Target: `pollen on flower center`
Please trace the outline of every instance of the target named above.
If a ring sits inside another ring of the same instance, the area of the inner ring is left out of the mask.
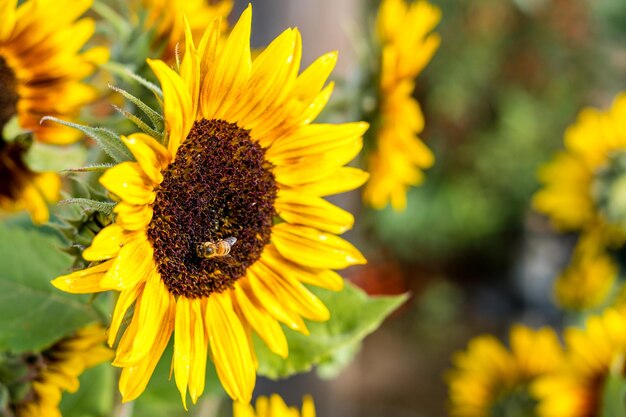
[[[205,297],[214,292],[222,292],[230,288],[260,256],[265,245],[269,243],[275,210],[274,205],[277,189],[271,163],[265,160],[265,151],[250,138],[248,131],[221,120],[202,120],[195,122],[188,136],[178,150],[175,161],[163,172],[164,180],[156,190],[153,218],[148,228],[148,236],[153,246],[158,269],[171,294],[193,298]],[[228,256],[206,258],[198,255],[197,246],[207,242],[216,243],[230,237],[237,239]]]
[[[0,55],[0,139],[2,136],[2,129],[6,124],[17,112],[17,105],[19,98],[17,91],[17,79],[14,72],[7,64],[4,58]]]

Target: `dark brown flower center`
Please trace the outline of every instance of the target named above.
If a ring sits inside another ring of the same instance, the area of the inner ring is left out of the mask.
[[[8,65],[4,58],[0,55],[0,197],[5,197],[14,200],[19,199],[21,191],[24,187],[26,182],[33,175],[24,163],[22,158],[28,147],[28,144],[20,141],[7,142],[3,136],[3,132],[4,128],[11,118],[17,114],[17,106],[19,98],[17,91],[17,79],[14,72]]]
[[[17,105],[19,97],[17,93],[17,79],[14,72],[7,64],[4,58],[0,55],[0,137],[2,134],[2,129],[6,124],[17,112]]]
[[[277,191],[272,165],[265,158],[265,151],[256,143],[252,141],[247,131],[221,120],[203,120],[195,122],[185,142],[179,148],[175,160],[164,172],[164,180],[156,190],[153,218],[148,228],[148,236],[153,246],[158,269],[164,282],[172,294],[189,298],[205,297],[215,292],[222,292],[230,288],[261,255],[265,245],[270,241],[272,224],[275,213],[274,203]],[[206,247],[224,246],[224,240],[232,242],[230,238],[237,239],[226,256],[222,251],[198,250]]]

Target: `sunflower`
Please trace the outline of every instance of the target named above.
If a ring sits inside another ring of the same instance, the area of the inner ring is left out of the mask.
[[[575,124],[569,127],[565,133],[565,149],[539,171],[539,178],[545,187],[535,194],[533,201],[535,209],[549,216],[555,226],[563,231],[577,231],[593,229],[604,230],[608,243],[623,240],[626,223],[626,212],[620,192],[626,179],[626,128],[622,122],[626,115],[626,94],[620,94],[614,101],[610,109],[604,112],[589,107],[581,111]]]
[[[309,396],[304,396],[301,412],[297,409],[292,407],[288,407],[279,395],[274,394],[269,398],[261,396],[256,400],[255,408],[248,404],[234,402],[233,407],[233,416],[238,417],[316,417],[315,408],[313,403],[313,399]]]
[[[626,351],[626,317],[623,311],[608,308],[602,315],[592,316],[586,320],[585,329],[569,328],[565,330],[566,354],[562,365],[556,373],[539,378],[531,388],[531,392],[539,399],[538,412],[539,417],[590,417],[599,415],[601,403],[603,384],[610,371],[612,364]]]
[[[405,210],[407,187],[423,182],[422,170],[431,167],[435,160],[432,153],[417,136],[424,129],[424,118],[418,102],[412,96],[415,86],[415,79],[430,60],[440,44],[440,36],[431,32],[441,18],[440,9],[423,0],[408,4],[401,0],[383,0],[377,18],[377,35],[381,48],[381,61],[376,128],[373,149],[368,157],[368,169],[372,176],[364,190],[363,197],[366,203],[377,209],[382,209],[390,202],[394,210]]]
[[[182,2],[178,0],[136,0],[136,8],[143,7],[148,11],[147,27],[154,29],[156,42],[164,45],[163,60],[170,61],[174,59],[177,45],[185,42],[185,27],[184,20],[187,19],[194,40],[199,41],[205,30],[207,22],[210,22],[219,17],[223,18],[222,23],[222,30],[226,30],[228,26],[227,18],[233,8],[234,0],[186,0]]]
[[[87,18],[76,20],[91,6],[92,0],[62,0],[56,1],[28,0],[17,6],[17,0],[0,0],[0,107],[0,185],[0,208],[9,211],[26,209],[36,223],[44,223],[49,217],[47,202],[59,197],[60,183],[58,176],[52,173],[36,173],[29,170],[23,160],[28,144],[7,136],[7,126],[15,117],[21,129],[32,132],[35,141],[50,144],[66,144],[77,140],[80,136],[76,131],[60,126],[39,123],[43,116],[74,118],[78,113],[80,108],[95,97],[95,91],[79,81],[93,72],[96,63],[106,60],[107,52],[99,47],[83,53],[79,52],[95,30],[94,20]]]
[[[603,237],[600,231],[594,229],[581,235],[574,251],[571,263],[567,268],[557,279],[555,283],[555,293],[558,304],[565,308],[573,310],[584,310],[598,307],[607,301],[616,281],[618,274],[617,266],[611,257],[607,254],[602,241]]]
[[[529,392],[529,385],[536,377],[555,371],[560,363],[563,354],[556,335],[551,328],[543,328],[536,331],[521,325],[516,325],[510,331],[510,351],[494,337],[490,335],[480,336],[470,341],[467,352],[458,353],[453,359],[454,369],[448,373],[447,378],[449,386],[451,416],[468,417],[486,417],[533,416],[537,399]]]
[[[31,360],[33,369],[28,374],[32,376],[30,392],[26,394],[24,400],[12,406],[13,410],[17,417],[60,417],[59,405],[63,390],[72,393],[77,391],[79,387],[79,377],[85,369],[92,367],[109,360],[113,357],[113,352],[105,346],[106,336],[104,328],[99,325],[91,325],[80,330],[73,336],[63,339]]]
[[[89,293],[113,289],[121,292],[112,319],[108,343],[114,343],[126,312],[134,305],[132,319],[120,340],[114,364],[123,368],[119,387],[126,402],[141,395],[157,363],[174,332],[173,374],[185,405],[187,388],[194,403],[203,391],[207,354],[209,349],[219,377],[227,393],[236,401],[249,402],[255,381],[255,361],[251,338],[252,330],[277,354],[286,358],[289,349],[280,323],[306,334],[305,319],[326,321],[331,313],[303,284],[310,284],[334,290],[342,289],[342,278],[332,270],[366,262],[358,250],[336,235],[351,228],[354,216],[321,198],[356,188],[366,181],[367,174],[355,168],[342,167],[360,152],[366,123],[311,124],[328,101],[333,85],[323,87],[336,61],[335,52],[322,56],[298,76],[302,43],[298,29],[287,29],[252,61],[249,44],[252,10],[248,7],[224,43],[217,47],[221,31],[221,20],[212,21],[196,49],[188,27],[184,57],[178,74],[162,61],[148,60],[162,87],[167,145],[143,133],[122,138],[138,162],[124,162],[105,172],[99,181],[118,199],[115,224],[104,228],[82,254],[87,261],[102,262],[90,268],[57,278],[53,284],[64,291]]]

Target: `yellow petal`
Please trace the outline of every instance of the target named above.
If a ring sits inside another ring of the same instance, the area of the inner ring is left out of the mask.
[[[143,291],[145,283],[142,282],[137,284],[134,288],[122,291],[116,303],[108,333],[108,344],[112,347],[116,340],[119,329],[127,312],[130,307],[137,299]]]
[[[118,354],[115,361],[116,366],[125,366],[134,364],[144,358],[151,350],[156,341],[163,323],[169,311],[171,304],[175,302],[158,274],[154,273],[147,281],[140,300],[136,304],[136,309],[131,326],[136,323],[135,335],[132,339],[132,347],[127,351],[121,351],[118,347]],[[130,329],[127,329],[120,343],[120,347],[124,338]]]
[[[174,352],[172,365],[174,370],[176,384],[181,395],[184,408],[187,410],[186,400],[190,369],[191,357],[191,339],[192,335],[191,330],[190,300],[185,297],[179,297],[176,303],[176,312],[174,336]]]
[[[305,318],[318,321],[327,321],[330,317],[330,313],[324,304],[302,284],[294,278],[283,274],[279,271],[274,270],[261,259],[258,263],[259,273],[260,279],[264,280],[268,286],[272,286],[281,300],[293,311]]]
[[[341,269],[356,264],[363,264],[367,262],[358,250],[348,242],[332,234],[324,233],[312,228],[281,223],[273,227],[272,234],[272,240],[280,254],[293,262],[314,268],[320,268]]]
[[[195,404],[204,391],[206,371],[206,365],[208,353],[208,340],[204,323],[204,318],[205,314],[202,301],[199,299],[191,301],[191,313],[193,334],[193,338],[191,354],[192,360],[189,381],[189,392],[193,403]]]
[[[252,13],[252,9],[249,5],[241,16],[225,43],[218,53],[215,64],[208,68],[201,90],[201,107],[204,118],[211,119],[218,118],[217,115],[221,110],[235,102],[242,89],[246,84],[250,76],[252,65],[250,53],[250,37]]]
[[[352,214],[334,205],[319,197],[303,195],[281,190],[275,204],[276,209],[281,218],[292,224],[298,224],[337,234],[340,234],[350,229],[354,222],[354,218]]]
[[[132,288],[138,283],[147,280],[149,274],[153,273],[156,269],[153,258],[153,250],[145,235],[141,237],[124,244],[108,272],[103,278],[101,282],[102,286],[110,289],[121,290]]]
[[[155,195],[153,191],[153,184],[145,175],[139,164],[135,162],[123,162],[105,172],[100,179],[100,183],[108,190],[119,197],[124,201],[133,204],[141,205],[154,203]]]
[[[5,41],[11,34],[15,25],[16,15],[17,0],[0,0],[0,15],[2,18],[2,23],[0,26],[0,42]]]
[[[121,248],[128,239],[125,235],[124,230],[119,224],[112,224],[100,230],[94,238],[90,247],[85,249],[82,254],[83,258],[88,261],[96,261],[109,259],[115,257],[119,252]]]
[[[156,76],[159,80],[163,91],[164,103],[164,114],[169,134],[168,151],[175,157],[178,148],[187,136],[195,119],[193,112],[193,105],[191,97],[188,90],[180,76],[162,61],[148,59],[147,61]]]
[[[286,259],[276,250],[275,246],[270,244],[265,247],[263,255],[263,260],[275,270],[280,271],[293,277],[304,283],[328,289],[334,291],[340,291],[343,287],[343,278],[337,272],[327,269],[321,269],[309,268],[292,262]]]
[[[369,174],[359,169],[350,167],[343,167],[338,169],[327,177],[315,182],[304,184],[293,188],[295,192],[320,196],[326,196],[341,193],[352,190],[359,187],[367,181]]]
[[[175,313],[175,301],[172,299],[168,306],[167,313],[158,326],[157,337],[148,354],[141,360],[131,365],[124,368],[120,377],[119,387],[124,402],[131,401],[139,397],[144,390],[153,372],[167,345],[174,327]]]
[[[171,161],[171,156],[167,150],[151,136],[141,133],[137,133],[126,137],[122,135],[122,140],[131,152],[148,178],[155,184],[161,184],[163,177],[161,170],[167,166]]]
[[[307,335],[309,334],[308,330],[302,318],[283,303],[280,297],[280,293],[269,283],[261,277],[263,271],[260,270],[259,265],[255,264],[248,269],[247,276],[239,281],[240,285],[245,289],[248,296],[251,300],[253,294],[266,311],[275,318],[292,329]]]
[[[268,313],[265,310],[254,296],[248,295],[241,285],[236,284],[233,293],[236,302],[234,302],[239,308],[238,310],[254,330],[264,341],[270,349],[273,352],[286,359],[288,352],[288,347],[286,337],[279,323]]]
[[[109,290],[100,285],[101,280],[114,261],[107,261],[90,268],[85,269],[66,275],[58,277],[51,282],[54,287],[66,292],[79,294],[84,293],[95,293]]]
[[[236,401],[250,402],[255,382],[255,369],[246,334],[240,321],[234,311],[228,294],[218,294],[214,293],[208,298],[205,323],[208,335],[213,360],[219,377],[226,392]]]
[[[136,205],[120,202],[115,207],[113,211],[116,215],[116,223],[126,230],[131,231],[137,231],[146,228],[152,219],[153,213],[153,208],[149,205]]]

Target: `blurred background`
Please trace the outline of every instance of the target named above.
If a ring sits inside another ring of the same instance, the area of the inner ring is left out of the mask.
[[[256,390],[261,394],[279,391],[290,404],[299,404],[303,393],[313,393],[320,417],[366,417],[438,417],[447,415],[444,376],[453,352],[464,348],[471,337],[488,332],[504,338],[512,321],[521,321],[531,325],[560,324],[560,316],[553,304],[552,282],[569,259],[574,239],[556,233],[545,218],[530,209],[530,198],[539,186],[535,171],[562,147],[563,132],[585,106],[607,107],[622,88],[626,69],[626,4],[621,0],[433,0],[443,11],[443,19],[437,29],[443,40],[438,52],[417,81],[416,94],[426,118],[426,131],[420,136],[436,154],[436,162],[423,185],[410,191],[406,212],[376,211],[361,208],[359,192],[337,202],[357,213],[357,227],[348,237],[367,254],[369,265],[348,270],[345,276],[372,294],[394,294],[411,291],[411,299],[367,340],[357,358],[335,379],[323,382],[314,373],[277,384],[263,379]],[[335,77],[348,79],[358,73],[358,46],[352,41],[372,23],[378,2],[365,0],[254,0],[253,46],[262,47],[288,26],[298,26],[303,34],[304,66],[326,51],[338,50],[340,57]],[[238,0],[232,16],[237,17],[249,2]],[[342,100],[340,88],[333,100]]]

